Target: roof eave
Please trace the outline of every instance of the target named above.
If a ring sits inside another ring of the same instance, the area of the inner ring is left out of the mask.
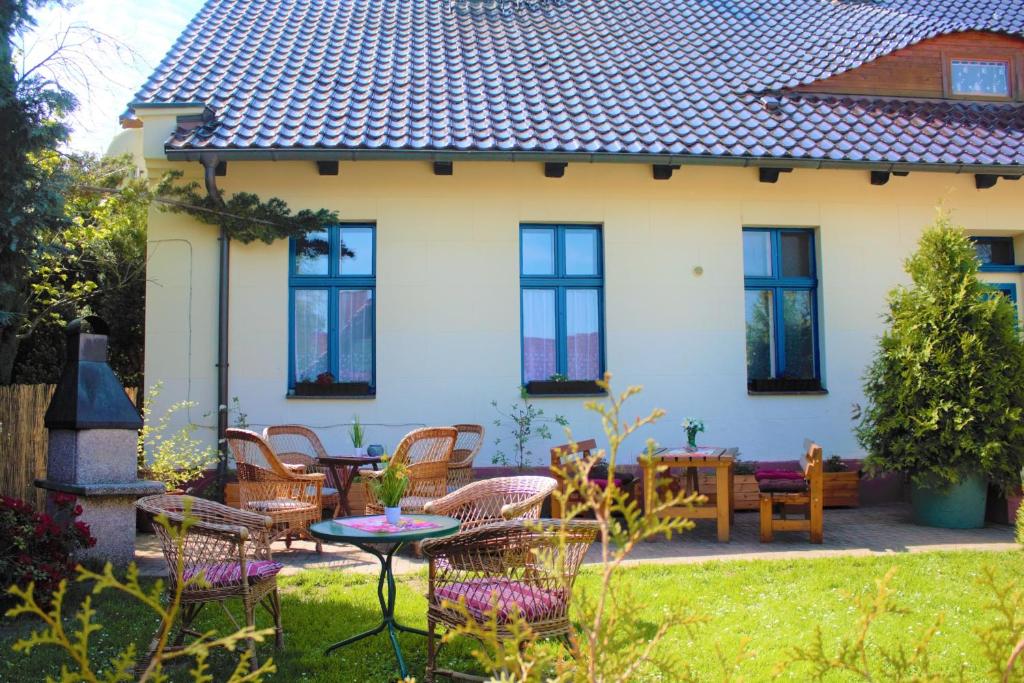
[[[919,163],[771,157],[629,153],[617,153],[450,150],[369,150],[365,149],[219,148],[183,149],[167,147],[165,153],[170,161],[195,161],[215,155],[219,161],[369,161],[504,161],[574,163],[616,163],[745,167],[831,169],[851,169],[901,172],[905,171],[1010,175],[1024,174],[1024,164]]]

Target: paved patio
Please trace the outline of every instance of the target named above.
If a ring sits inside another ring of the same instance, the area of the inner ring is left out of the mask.
[[[976,530],[947,530],[917,526],[912,523],[909,507],[897,504],[846,510],[825,510],[825,543],[819,546],[809,545],[806,534],[780,532],[772,544],[761,544],[758,539],[758,516],[756,512],[740,512],[736,514],[731,543],[717,543],[714,522],[709,520],[697,521],[697,529],[668,541],[660,540],[643,543],[633,554],[630,562],[687,563],[718,560],[807,558],[830,556],[853,556],[943,550],[1008,550],[1016,548],[1013,528],[1005,525],[995,525]],[[327,568],[376,574],[380,565],[373,557],[351,546],[324,544],[322,555],[316,555],[312,542],[296,541],[288,551],[281,542],[274,544],[275,559],[286,565],[283,574],[293,574],[304,569]],[[159,546],[153,534],[140,534],[137,538],[136,560],[143,575],[159,575],[166,572]],[[409,556],[396,557],[394,568],[396,574],[414,572],[426,566],[422,560]],[[597,562],[596,547],[588,557],[588,562]]]

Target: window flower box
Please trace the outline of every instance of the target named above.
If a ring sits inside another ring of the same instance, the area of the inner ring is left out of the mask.
[[[605,394],[604,390],[599,387],[596,381],[590,380],[537,380],[526,383],[526,393],[532,396],[584,395],[590,395]]]
[[[352,397],[371,396],[375,394],[375,390],[368,382],[332,383],[308,382],[296,382],[294,389],[294,396],[330,397]]]

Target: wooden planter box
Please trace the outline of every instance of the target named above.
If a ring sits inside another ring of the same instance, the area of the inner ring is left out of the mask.
[[[759,492],[757,482],[754,475],[734,475],[734,510],[757,510],[759,506]],[[698,486],[701,494],[707,496],[710,504],[716,503],[716,479],[713,474],[701,472],[698,479]]]
[[[824,472],[823,477],[823,487],[824,507],[846,507],[855,508],[859,506],[860,471],[854,470],[842,472]]]

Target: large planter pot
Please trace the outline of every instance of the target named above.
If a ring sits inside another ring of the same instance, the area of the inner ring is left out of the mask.
[[[945,490],[915,484],[911,484],[911,501],[916,522],[923,525],[943,528],[960,529],[982,528],[985,523],[986,502],[988,489],[986,480],[981,475],[971,475],[955,485]]]

